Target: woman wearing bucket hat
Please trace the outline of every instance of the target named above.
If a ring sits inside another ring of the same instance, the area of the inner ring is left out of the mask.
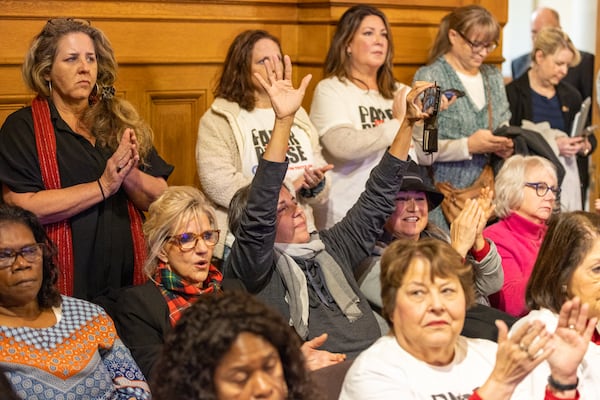
[[[362,291],[375,308],[381,308],[380,260],[383,252],[390,243],[397,239],[416,240],[427,237],[435,238],[449,243],[465,260],[473,266],[474,282],[477,304],[489,306],[487,296],[499,290],[502,286],[504,277],[500,258],[495,245],[491,240],[485,239],[482,233],[494,208],[491,202],[492,191],[483,190],[478,200],[470,200],[451,226],[450,236],[428,219],[429,212],[439,206],[444,198],[443,194],[427,183],[419,173],[419,167],[411,162],[396,198],[396,209],[386,222],[384,232],[373,250],[372,255],[364,261],[357,276]],[[478,320],[490,320],[488,311],[495,312],[488,307],[476,307],[472,309],[474,318]],[[513,320],[502,314],[494,317],[504,319],[510,324]],[[475,327],[473,334],[480,337],[479,329]],[[490,336],[495,341],[495,330]],[[482,313],[489,316],[478,316]]]

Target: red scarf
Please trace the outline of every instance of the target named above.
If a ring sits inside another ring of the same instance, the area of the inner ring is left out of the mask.
[[[32,111],[36,144],[42,178],[46,190],[61,189],[61,185],[57,160],[56,141],[54,129],[52,125],[49,106],[47,100],[39,96],[32,101]],[[69,296],[73,295],[74,275],[74,265],[72,235],[70,222],[66,219],[61,221],[44,225],[49,237],[58,247],[58,264],[61,271],[58,283],[60,292]],[[130,200],[128,200],[128,207],[134,254],[134,269],[133,284],[140,284],[144,282],[145,278],[142,267],[146,256],[145,245],[143,236],[141,215]]]
[[[221,292],[221,284],[223,279],[223,275],[216,267],[210,264],[207,278],[204,282],[204,288],[199,288],[188,283],[179,275],[168,268],[164,263],[160,262],[153,278],[160,290],[168,306],[171,325],[174,327],[181,316],[183,311],[192,305],[202,295],[210,293],[217,293]]]

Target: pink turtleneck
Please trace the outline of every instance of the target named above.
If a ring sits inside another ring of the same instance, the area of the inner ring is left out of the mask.
[[[494,242],[501,257],[504,274],[504,283],[500,291],[490,296],[491,305],[514,316],[519,317],[525,315],[528,311],[525,304],[525,289],[537,257],[538,252],[547,229],[546,223],[540,224],[530,221],[515,213],[512,214],[487,228],[483,232],[484,236]]]

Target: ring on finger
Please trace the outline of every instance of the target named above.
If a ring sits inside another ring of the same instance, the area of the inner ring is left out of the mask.
[[[525,345],[525,344],[521,342],[520,344],[519,342],[519,349],[523,351],[528,352],[528,346]]]
[[[575,329],[575,325],[574,324],[570,324],[568,327],[569,329],[574,330]]]

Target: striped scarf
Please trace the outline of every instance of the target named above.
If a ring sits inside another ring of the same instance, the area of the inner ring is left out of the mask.
[[[205,288],[199,288],[188,283],[179,275],[171,271],[164,263],[160,262],[153,278],[160,290],[167,303],[169,310],[170,323],[173,327],[180,318],[184,310],[192,305],[201,295],[209,293],[219,293],[222,291],[221,286],[223,275],[216,267],[210,264],[208,276],[204,283]]]

